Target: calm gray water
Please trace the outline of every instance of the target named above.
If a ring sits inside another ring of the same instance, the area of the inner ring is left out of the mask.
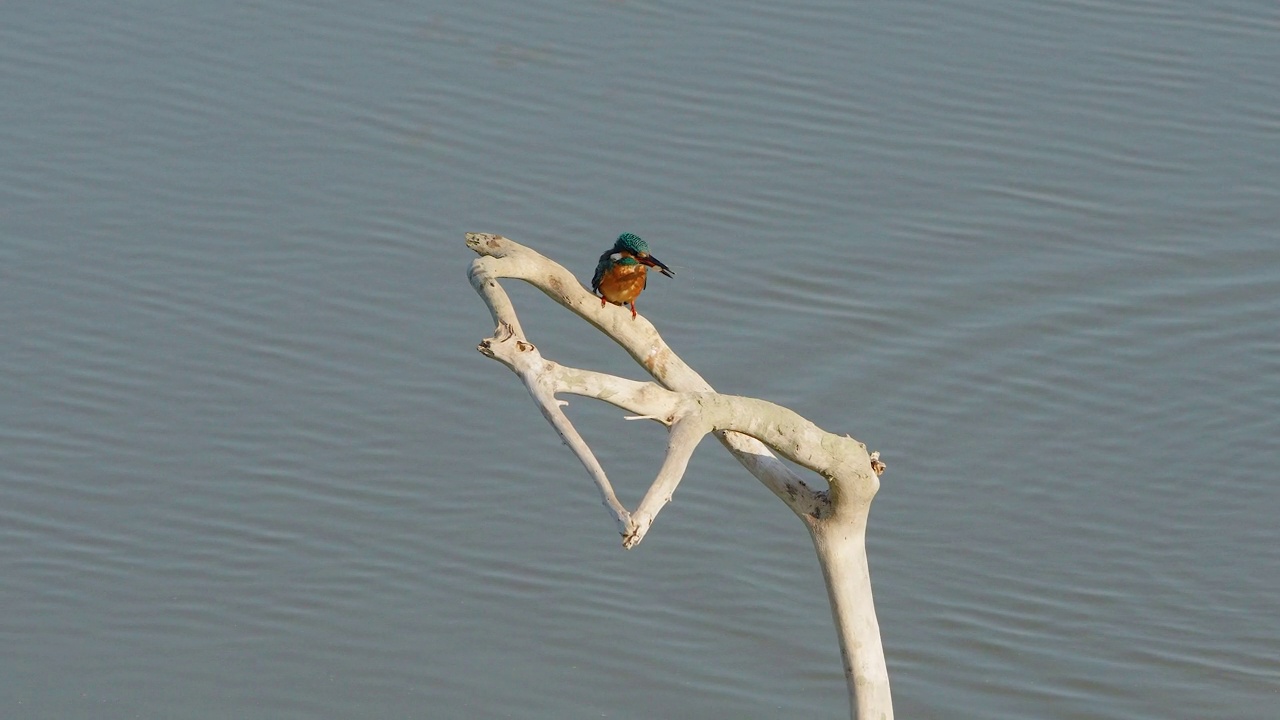
[[[0,15],[0,718],[841,718],[847,713],[835,637],[809,539],[790,513],[712,442],[700,449],[677,496],[640,549],[624,552],[591,484],[508,371],[473,350],[491,331],[488,313],[467,284],[464,231],[498,232],[535,247],[588,279],[595,259],[620,231],[638,232],[679,275],[655,279],[639,305],[677,351],[721,390],[771,399],[881,451],[889,465],[869,528],[873,580],[899,718],[1277,718],[1280,708],[1280,11],[1274,2],[958,2],[922,3],[550,2],[164,3],[6,3]],[[660,462],[665,433],[580,398],[570,406],[628,504],[636,501]],[[530,288],[511,287],[531,338],[550,359],[641,377],[621,351]]]

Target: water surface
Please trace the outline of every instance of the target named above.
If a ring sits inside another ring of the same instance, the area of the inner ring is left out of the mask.
[[[402,3],[58,4],[7,7],[0,28],[0,330],[0,715],[17,718],[234,717],[842,717],[846,711],[836,643],[816,562],[800,523],[714,443],[707,443],[642,547],[624,553],[588,479],[506,370],[473,351],[491,320],[467,284],[464,231],[494,231],[531,245],[588,279],[596,257],[620,231],[640,233],[678,276],[654,279],[639,306],[672,346],[722,391],[771,399],[881,451],[889,465],[868,529],[874,585],[898,717],[1047,718],[1272,717],[1280,700],[1280,544],[1275,527],[1280,424],[1280,15],[1270,3],[792,3]],[[660,463],[665,433],[575,398],[569,405],[627,503],[635,503]],[[556,361],[642,377],[618,349],[531,289],[511,287],[531,339]]]

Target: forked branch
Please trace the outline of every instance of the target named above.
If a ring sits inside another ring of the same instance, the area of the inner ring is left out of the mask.
[[[670,349],[647,320],[613,306],[603,306],[566,269],[530,249],[495,234],[468,233],[467,245],[481,256],[472,262],[468,278],[489,307],[497,328],[493,337],[480,343],[479,351],[509,367],[522,381],[541,411],[591,475],[628,549],[639,543],[676,489],[698,444],[707,433],[715,433],[732,455],[806,522],[821,563],[843,654],[853,717],[892,718],[892,705],[865,555],[865,527],[870,504],[885,466],[864,445],[846,435],[828,433],[789,409],[758,399],[718,394]],[[564,413],[557,392],[599,399],[670,428],[665,462],[633,514],[618,499],[600,463]],[[583,369],[566,367],[547,359],[525,338],[514,308],[498,280],[505,277],[525,280],[589,322],[627,350],[661,384],[638,382]],[[768,448],[823,477],[827,490],[813,489],[773,455]]]

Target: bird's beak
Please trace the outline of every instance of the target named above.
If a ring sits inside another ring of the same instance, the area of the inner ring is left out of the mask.
[[[647,266],[660,268],[659,269],[661,273],[669,277],[674,277],[674,271],[673,271],[660,261],[650,255],[646,255],[636,258],[639,262]]]

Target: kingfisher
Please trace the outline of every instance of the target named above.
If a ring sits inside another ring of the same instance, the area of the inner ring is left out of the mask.
[[[601,306],[608,302],[618,305],[629,305],[633,320],[636,316],[635,300],[646,287],[648,267],[656,267],[664,275],[674,278],[674,272],[661,262],[650,255],[648,243],[633,233],[622,233],[612,248],[601,255],[592,280],[592,288],[601,298]]]

